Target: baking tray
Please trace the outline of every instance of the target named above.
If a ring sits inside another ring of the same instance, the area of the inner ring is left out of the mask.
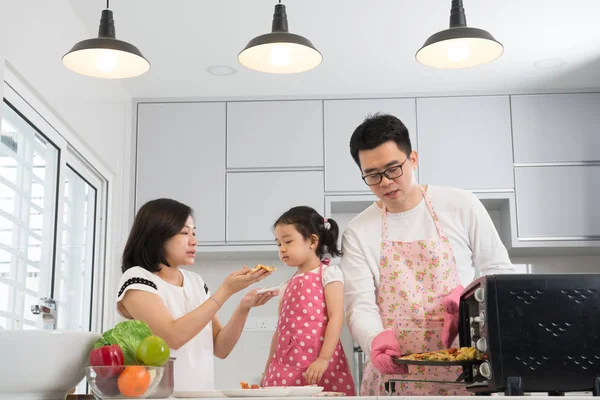
[[[470,367],[474,365],[478,365],[484,362],[484,360],[472,360],[450,361],[442,361],[420,360],[406,360],[396,357],[392,357],[393,362],[399,365],[410,365],[433,366],[439,366],[443,367],[448,366],[457,366]]]

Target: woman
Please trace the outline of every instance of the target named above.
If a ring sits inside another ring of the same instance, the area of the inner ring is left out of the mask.
[[[198,274],[179,268],[194,263],[197,242],[192,208],[170,199],[157,199],[143,205],[136,216],[123,255],[123,274],[118,287],[117,309],[120,319],[134,319],[146,322],[154,334],[164,339],[172,351],[171,355],[175,358],[175,391],[193,391],[214,389],[213,357],[226,358],[240,338],[250,308],[266,304],[276,293],[271,292],[256,294],[257,290],[250,291],[240,302],[226,325],[222,326],[215,314],[232,295],[267,277],[271,273],[263,270],[253,273],[246,267],[227,276],[219,288],[213,294]]]

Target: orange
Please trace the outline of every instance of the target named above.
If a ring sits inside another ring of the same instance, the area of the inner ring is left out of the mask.
[[[134,397],[144,395],[150,384],[150,375],[146,369],[142,366],[127,366],[118,378],[118,386],[120,393],[127,397]]]

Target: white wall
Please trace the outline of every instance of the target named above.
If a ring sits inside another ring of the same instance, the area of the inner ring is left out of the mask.
[[[120,82],[95,79],[81,76],[66,69],[61,62],[61,58],[76,42],[96,35],[97,27],[84,27],[65,0],[0,0],[0,73],[5,73],[5,63],[10,65],[57,117],[85,144],[75,149],[83,155],[97,157],[113,177],[110,189],[112,193],[112,214],[108,228],[112,235],[111,243],[107,243],[109,254],[108,268],[117,271],[113,278],[118,278],[120,253],[129,227],[131,203],[131,197],[128,188],[130,184],[131,159],[130,154],[132,133],[131,126],[131,98]],[[98,3],[98,20],[103,5]],[[116,282],[110,281],[111,286],[116,286]]]

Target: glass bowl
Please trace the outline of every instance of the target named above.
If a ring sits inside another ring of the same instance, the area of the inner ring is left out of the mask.
[[[85,375],[91,391],[95,398],[100,400],[113,399],[144,399],[151,395],[156,389],[162,378],[164,371],[164,366],[157,367],[153,366],[134,365],[117,367],[115,366],[90,366],[85,368]]]

